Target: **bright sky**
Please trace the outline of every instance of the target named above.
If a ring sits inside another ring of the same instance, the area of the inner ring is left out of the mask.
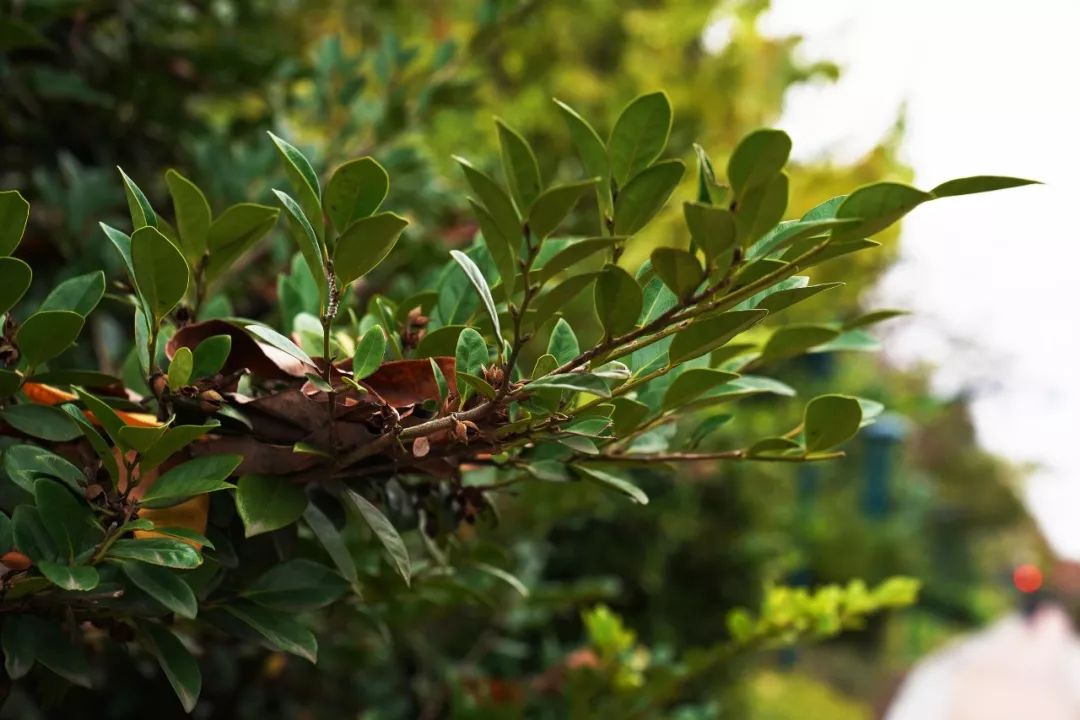
[[[903,223],[902,260],[875,294],[878,307],[908,307],[917,314],[890,333],[887,344],[895,362],[931,362],[939,368],[934,382],[941,391],[974,390],[977,428],[982,445],[1015,461],[1039,463],[1025,487],[1026,498],[1056,549],[1080,560],[1080,447],[1072,446],[1080,427],[1080,304],[1077,299],[1080,230],[1071,217],[1080,197],[1080,42],[1080,1],[1064,0],[775,0],[764,25],[770,34],[802,34],[805,58],[837,60],[845,70],[840,83],[795,89],[791,94],[780,125],[792,135],[797,158],[856,157],[883,135],[905,102],[908,122],[903,155],[916,171],[915,185],[927,190],[943,180],[974,174],[1004,174],[1041,180],[1047,185],[935,202],[916,209]]]

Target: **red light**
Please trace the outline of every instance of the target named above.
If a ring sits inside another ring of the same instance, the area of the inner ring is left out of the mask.
[[[1014,585],[1020,592],[1028,594],[1036,592],[1042,587],[1043,581],[1043,574],[1039,568],[1031,564],[1024,564],[1015,568],[1013,575],[1013,581]]]

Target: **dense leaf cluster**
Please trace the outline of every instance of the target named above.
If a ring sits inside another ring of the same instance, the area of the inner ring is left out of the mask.
[[[292,187],[274,191],[280,207],[238,203],[216,215],[199,187],[173,170],[165,178],[173,203],[170,223],[121,170],[133,231],[101,225],[127,271],[113,296],[132,313],[134,345],[122,379],[94,369],[49,368],[72,345],[108,287],[102,271],[59,283],[36,310],[18,306],[33,276],[17,251],[30,208],[17,191],[0,192],[0,312],[4,313],[0,381],[4,468],[18,499],[0,518],[4,655],[9,677],[22,678],[36,663],[76,684],[90,685],[92,674],[82,648],[87,628],[102,628],[121,641],[135,640],[158,661],[186,709],[194,708],[202,683],[188,639],[248,638],[315,662],[318,642],[304,617],[367,588],[350,548],[358,534],[381,544],[388,562],[406,583],[440,582],[453,569],[444,552],[466,526],[497,519],[497,494],[519,483],[590,483],[647,504],[630,471],[639,466],[708,460],[810,462],[830,459],[883,409],[875,402],[833,393],[809,400],[797,427],[738,448],[700,449],[732,414],[716,410],[760,394],[791,395],[790,388],[760,372],[793,357],[859,345],[864,327],[890,316],[881,311],[842,325],[776,325],[763,337],[754,326],[837,284],[812,285],[804,272],[832,259],[876,247],[871,237],[926,201],[1026,184],[1013,178],[977,177],[949,181],[927,192],[896,183],[870,184],[787,221],[789,137],[776,129],[752,132],[734,149],[722,178],[704,148],[696,147],[696,193],[682,204],[686,231],[636,269],[619,262],[627,243],[669,203],[686,173],[682,161],[665,158],[673,112],[664,93],[650,93],[628,103],[605,138],[565,103],[558,106],[582,163],[584,179],[548,183],[527,140],[502,120],[496,123],[505,183],[460,157],[479,233],[466,251],[455,251],[429,288],[404,299],[373,295],[362,309],[352,303],[367,274],[390,256],[409,222],[381,208],[391,181],[377,160],[364,156],[322,176],[294,145],[270,136]],[[220,315],[214,298],[282,216],[299,252],[277,284],[283,327]],[[733,617],[736,640],[832,631],[878,606],[897,604],[890,586],[876,595],[769,596],[794,608],[784,622]],[[601,335],[585,344],[561,311],[583,292],[591,295]],[[565,218],[588,196],[599,212],[594,233],[584,238],[559,234]],[[253,571],[243,558],[265,538],[290,538],[281,563]],[[493,466],[497,481],[466,483],[463,469]],[[527,592],[507,569],[478,563],[482,571]],[[675,435],[676,420],[698,419],[693,433]]]

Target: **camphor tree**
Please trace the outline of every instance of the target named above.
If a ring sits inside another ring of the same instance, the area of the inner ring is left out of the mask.
[[[704,148],[696,147],[697,193],[684,203],[685,235],[632,272],[618,263],[627,243],[667,204],[686,171],[681,160],[663,159],[673,116],[664,93],[635,98],[621,113],[606,141],[572,108],[558,104],[585,171],[581,180],[548,184],[526,139],[502,122],[496,123],[506,185],[460,158],[481,236],[464,252],[456,251],[426,291],[404,299],[372,295],[363,309],[354,305],[356,283],[388,256],[408,225],[405,217],[380,211],[390,180],[378,162],[366,156],[334,169],[325,182],[295,146],[271,136],[293,186],[275,192],[281,207],[240,203],[215,214],[196,185],[172,170],[165,176],[174,204],[171,224],[121,171],[134,231],[101,226],[128,273],[113,299],[128,304],[134,316],[134,347],[123,379],[92,369],[49,367],[73,343],[108,287],[101,271],[58,284],[36,310],[17,306],[31,282],[31,269],[15,256],[30,209],[17,191],[0,193],[0,312],[4,312],[0,381],[8,512],[0,514],[2,643],[7,676],[16,681],[39,666],[78,685],[106,682],[86,653],[114,641],[155,657],[186,710],[194,709],[202,685],[195,649],[232,635],[316,661],[318,610],[338,602],[367,603],[369,574],[349,550],[359,539],[380,543],[403,596],[454,575],[457,558],[525,592],[509,569],[472,561],[461,526],[496,521],[500,492],[529,483],[563,483],[566,494],[593,483],[643,505],[649,499],[632,479],[635,467],[698,461],[816,462],[829,459],[882,409],[875,403],[836,393],[809,400],[799,426],[739,448],[714,448],[710,435],[729,418],[714,411],[756,394],[790,394],[786,385],[757,373],[778,362],[843,343],[845,334],[889,316],[876,312],[840,327],[777,325],[763,338],[755,325],[836,284],[811,285],[804,272],[839,256],[874,248],[871,237],[925,201],[1028,184],[1004,177],[964,177],[925,191],[892,182],[867,185],[787,221],[789,137],[776,129],[753,132],[731,153],[723,186]],[[819,594],[773,592],[759,618],[741,611],[730,617],[732,639],[698,669],[741,648],[837,632],[875,610],[912,601],[914,582],[900,579],[871,591],[861,586]],[[251,319],[215,316],[214,298],[239,259],[273,228],[281,214],[300,252],[277,284],[284,333]],[[592,294],[601,335],[582,340],[559,310],[585,291]],[[562,237],[559,224],[587,196],[600,212],[593,237]],[[610,624],[602,613],[590,617],[594,635]],[[496,481],[476,482],[476,468],[494,469]],[[612,653],[625,651],[615,627]]]

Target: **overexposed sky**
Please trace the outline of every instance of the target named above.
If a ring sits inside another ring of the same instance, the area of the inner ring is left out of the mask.
[[[845,70],[839,83],[797,88],[790,94],[780,125],[793,136],[795,157],[852,159],[871,147],[895,121],[900,106],[906,105],[907,128],[903,156],[916,170],[915,184],[926,190],[947,179],[976,174],[1004,174],[1041,180],[1047,185],[938,201],[917,208],[903,223],[901,260],[874,294],[877,306],[910,308],[917,314],[888,335],[887,351],[899,363],[931,362],[939,368],[934,382],[942,392],[974,391],[977,428],[982,445],[1015,461],[1039,463],[1025,488],[1026,498],[1056,549],[1080,560],[1080,447],[1074,445],[1080,426],[1080,225],[1072,217],[1080,198],[1080,0],[774,0],[764,27],[769,34],[805,36],[801,51],[806,58],[837,60]]]

